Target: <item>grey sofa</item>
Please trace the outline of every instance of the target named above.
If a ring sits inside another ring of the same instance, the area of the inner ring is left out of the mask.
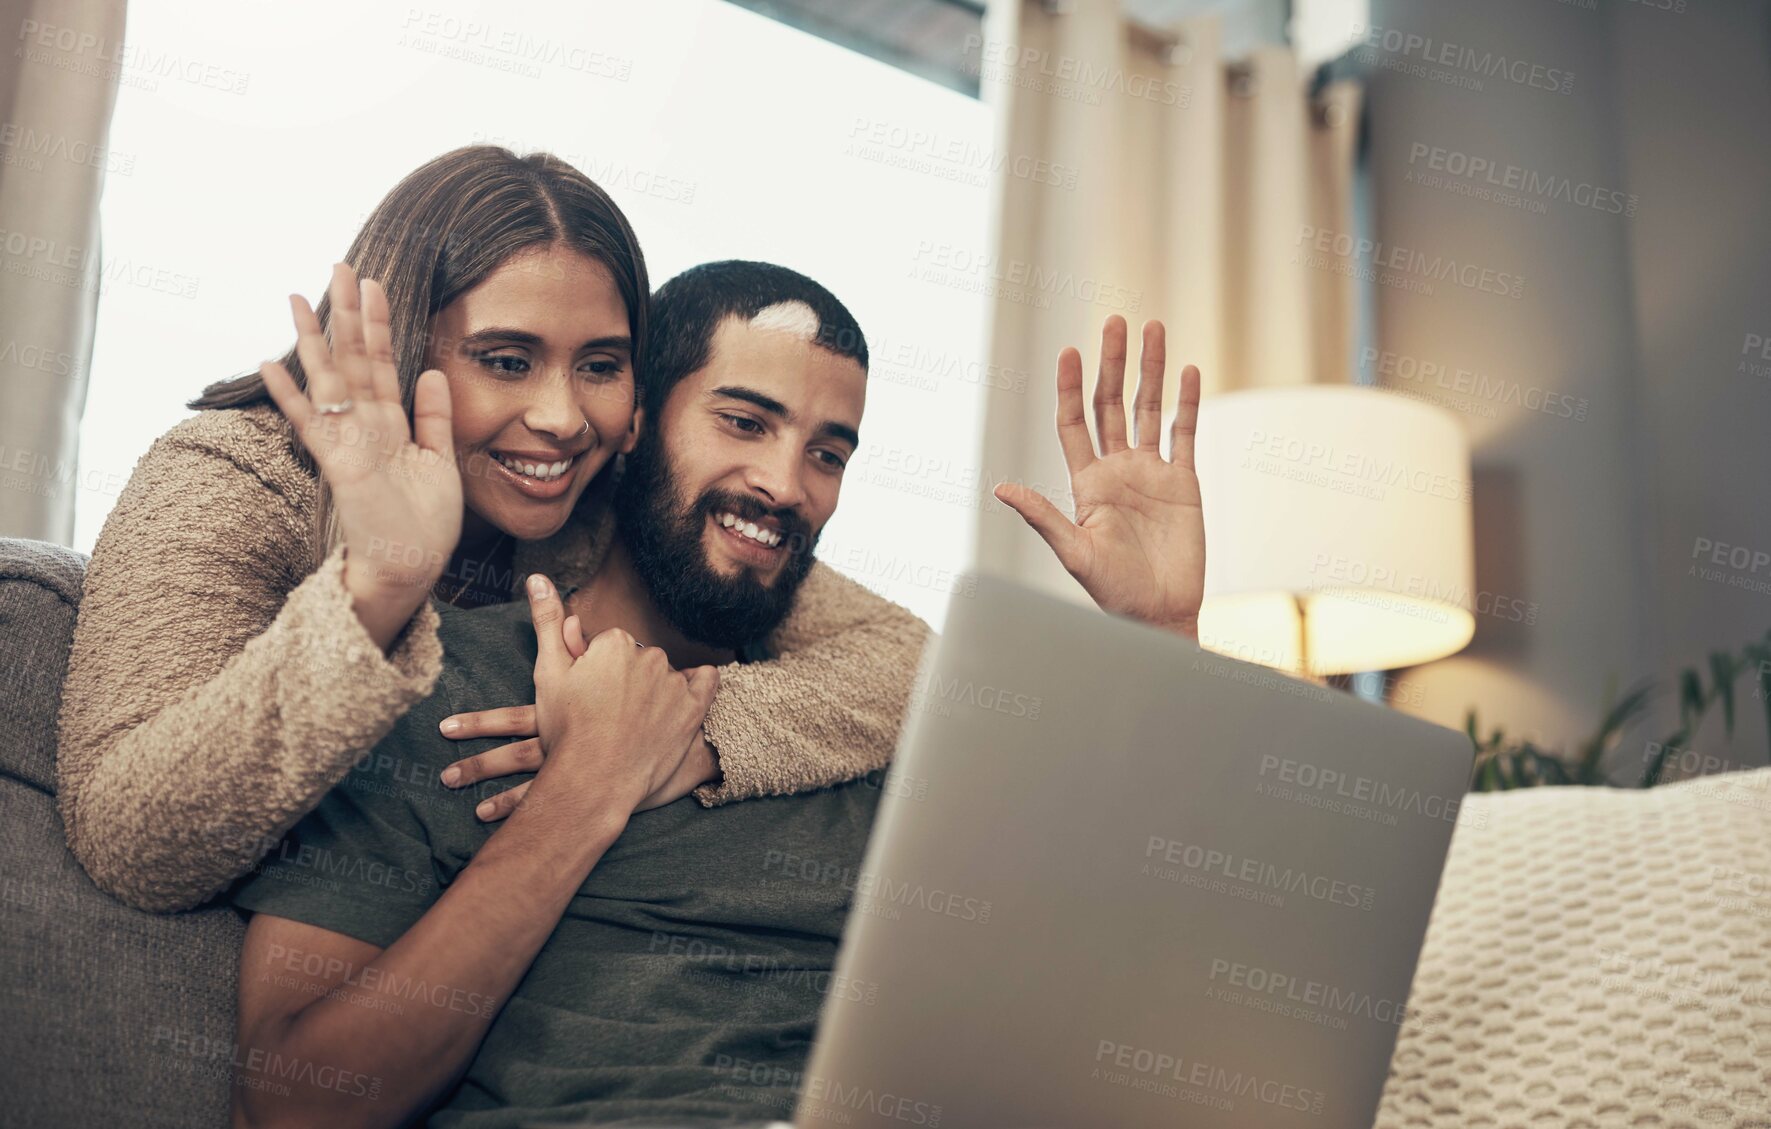
[[[1377,1120],[1378,1129],[1569,1126],[1717,1129],[1771,1126],[1771,768],[1635,791],[1549,787],[1468,799],[1459,822]],[[0,762],[0,1128],[226,1125],[232,1079],[236,959],[244,925],[230,908],[159,917],[127,909],[96,889],[66,849],[54,797],[54,725],[84,564],[82,556],[44,543],[0,539],[0,728],[8,737]]]
[[[0,867],[0,1123],[11,1129],[129,1126],[184,1128],[227,1125],[231,1083],[238,953],[244,923],[232,908],[222,907],[166,917],[134,911],[94,887],[66,847],[54,796],[55,722],[85,561],[81,555],[43,542],[0,539],[0,734]]]

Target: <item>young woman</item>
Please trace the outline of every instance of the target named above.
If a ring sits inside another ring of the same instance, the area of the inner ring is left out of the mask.
[[[558,159],[478,145],[441,156],[407,176],[371,213],[317,310],[292,297],[298,346],[257,373],[214,385],[192,404],[200,414],[170,430],[144,456],[104,527],[88,568],[59,719],[58,793],[71,848],[100,887],[138,908],[168,912],[198,905],[249,870],[437,680],[441,657],[433,599],[458,605],[511,599],[528,573],[545,573],[568,592],[594,572],[606,547],[612,460],[636,439],[635,374],[642,364],[650,281],[628,221],[601,188]],[[847,780],[888,762],[904,702],[842,672],[888,659],[913,665],[927,630],[909,613],[832,574],[840,598],[807,602],[778,631],[783,661],[725,668],[718,710],[686,748],[665,740],[650,756],[643,808],[670,802],[698,787],[705,804]],[[826,719],[814,728],[774,709],[784,690],[817,702]],[[828,748],[816,733],[845,732],[843,748]],[[778,738],[759,748],[744,736],[765,731]]]

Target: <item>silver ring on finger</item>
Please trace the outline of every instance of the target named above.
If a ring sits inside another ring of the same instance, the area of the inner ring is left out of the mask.
[[[337,402],[322,403],[314,405],[316,412],[321,415],[336,415],[346,413],[354,407],[354,400],[347,398]]]

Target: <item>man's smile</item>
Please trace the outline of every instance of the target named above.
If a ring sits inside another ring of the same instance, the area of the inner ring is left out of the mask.
[[[716,542],[723,546],[727,554],[740,563],[754,566],[771,571],[785,555],[787,539],[771,519],[742,519],[727,511],[718,511],[709,515],[707,520],[713,529]]]
[[[757,520],[747,520],[728,512],[719,512],[712,515],[714,522],[723,528],[750,540],[771,548],[778,547],[783,539],[778,523],[768,518]]]

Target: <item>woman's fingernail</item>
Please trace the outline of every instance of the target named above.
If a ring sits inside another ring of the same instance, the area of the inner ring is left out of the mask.
[[[483,820],[488,819],[494,814],[495,806],[492,801],[488,800],[478,805],[476,809],[476,815]]]
[[[531,574],[528,583],[528,588],[532,597],[541,598],[547,596],[547,581],[541,574]]]
[[[460,730],[461,726],[460,719],[453,717],[449,717],[441,721],[439,727],[441,732],[445,734],[453,734]]]
[[[445,786],[453,787],[459,782],[461,775],[461,771],[458,767],[452,766],[443,771],[440,778]]]

